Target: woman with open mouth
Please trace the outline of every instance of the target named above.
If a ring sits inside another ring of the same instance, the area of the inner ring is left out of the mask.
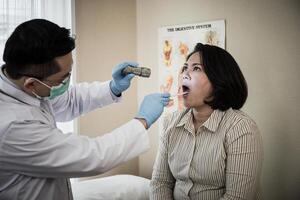
[[[248,93],[245,79],[235,59],[224,49],[214,46],[198,43],[193,52],[189,54],[185,63],[182,68],[182,89],[185,109],[174,113],[165,120],[151,181],[150,199],[175,199],[179,200],[188,199],[214,200],[221,199],[260,199],[260,189],[259,182],[262,164],[262,139],[256,124],[247,114],[240,110],[246,101]]]

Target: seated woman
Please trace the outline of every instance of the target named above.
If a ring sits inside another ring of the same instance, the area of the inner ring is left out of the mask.
[[[178,111],[167,117],[164,122],[163,132],[160,139],[159,149],[150,184],[150,199],[163,200],[175,199],[179,200],[188,199],[210,200],[229,199],[259,199],[259,182],[262,160],[262,139],[256,124],[250,117],[240,110],[247,98],[247,85],[243,75],[238,65],[232,56],[225,50],[215,46],[205,45],[198,43],[193,52],[188,55],[187,60],[182,69],[182,89],[186,93],[183,97],[186,109],[180,112]]]

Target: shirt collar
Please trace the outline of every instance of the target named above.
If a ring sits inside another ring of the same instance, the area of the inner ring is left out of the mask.
[[[181,116],[181,118],[176,126],[177,127],[183,126],[185,123],[186,125],[189,120],[191,116],[192,118],[191,109],[189,109],[187,110],[184,112],[183,111],[183,116]]]
[[[210,130],[210,131],[215,132],[216,132],[217,129],[225,113],[224,111],[216,110],[214,110],[212,114],[210,116],[203,124],[203,126]]]
[[[20,101],[26,103],[30,105],[39,106],[40,106],[41,103],[40,100],[34,97],[33,97],[21,90],[21,88],[16,85],[6,77],[3,71],[4,70],[3,66],[1,67],[0,68],[0,89],[7,94]]]
[[[180,116],[181,120],[180,118],[178,125],[177,123],[176,127],[184,126],[185,129],[189,132],[193,134],[194,132],[193,120],[192,109],[187,109],[187,110],[183,112],[184,113]]]
[[[202,125],[212,132],[216,132],[217,129],[223,117],[225,112],[223,111],[218,110],[214,110],[212,114],[210,116]],[[179,127],[184,125],[184,128],[188,130],[189,132],[193,133],[194,128],[193,124],[193,120],[192,109],[189,109],[181,118],[179,122],[176,127]]]

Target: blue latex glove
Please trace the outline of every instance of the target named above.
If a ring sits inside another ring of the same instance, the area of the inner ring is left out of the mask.
[[[136,118],[142,118],[146,120],[148,129],[158,118],[159,118],[162,113],[165,106],[167,105],[170,100],[170,94],[168,93],[156,93],[148,95],[143,99],[143,100]]]
[[[129,88],[131,80],[135,75],[133,74],[122,75],[122,70],[128,66],[137,67],[138,65],[138,63],[134,62],[124,62],[119,64],[113,69],[112,74],[112,80],[110,83],[110,88],[113,93],[117,96],[120,96],[122,92]]]

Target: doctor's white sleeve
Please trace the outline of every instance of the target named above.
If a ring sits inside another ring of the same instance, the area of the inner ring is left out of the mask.
[[[137,156],[149,149],[149,140],[146,129],[138,120],[134,119],[122,126],[103,136],[92,139],[84,136],[78,136],[74,134],[63,134],[59,129],[50,127],[38,121],[25,121],[21,123],[13,123],[10,127],[1,146],[0,153],[0,165],[3,170],[15,171],[17,173],[35,177],[78,177],[96,175],[107,171],[112,168]]]
[[[111,91],[109,85],[109,81],[106,82],[80,83],[73,86],[64,94],[50,101],[52,105],[54,115],[57,122],[63,122],[72,120],[77,117],[98,108],[120,101],[121,99],[120,97],[116,97]]]

